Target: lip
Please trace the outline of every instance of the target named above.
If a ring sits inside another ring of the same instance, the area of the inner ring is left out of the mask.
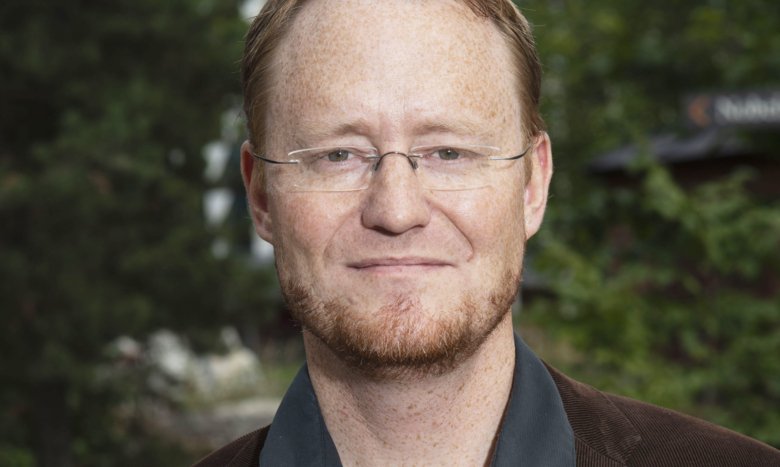
[[[365,272],[406,272],[431,270],[446,267],[454,265],[451,262],[435,258],[423,257],[418,257],[385,257],[369,258],[348,262],[347,267]]]

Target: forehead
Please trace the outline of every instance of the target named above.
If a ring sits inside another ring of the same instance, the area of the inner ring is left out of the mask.
[[[454,0],[312,0],[300,11],[278,50],[273,71],[273,90],[270,101],[270,133],[285,138],[319,138],[339,129],[372,134],[429,132],[496,133],[519,130],[520,116],[515,77],[506,42],[490,20],[478,17],[466,6]]]

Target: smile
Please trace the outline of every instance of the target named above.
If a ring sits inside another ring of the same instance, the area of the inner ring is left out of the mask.
[[[455,266],[451,263],[440,259],[420,257],[383,257],[381,258],[371,258],[347,263],[347,267],[363,272],[385,274],[402,273],[430,272],[444,268]]]

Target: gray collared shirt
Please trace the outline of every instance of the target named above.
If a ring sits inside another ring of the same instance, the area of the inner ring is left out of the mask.
[[[574,436],[555,384],[547,370],[538,358],[525,344],[519,336],[515,335],[516,362],[511,393],[491,465],[495,467],[514,466],[575,467]],[[284,466],[341,466],[338,453],[325,424],[311,383],[306,364],[299,372],[285,395],[275,416],[260,456],[260,464],[265,467]]]

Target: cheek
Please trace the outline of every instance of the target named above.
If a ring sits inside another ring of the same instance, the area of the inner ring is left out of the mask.
[[[524,228],[522,203],[510,202],[501,203],[497,202],[485,210],[486,214],[483,223],[484,227],[481,231],[483,244],[488,257],[494,262],[498,263],[515,262],[521,261],[524,245]]]
[[[521,189],[505,190],[489,188],[482,190],[475,190],[459,192],[442,192],[439,196],[439,204],[452,224],[469,243],[472,255],[479,261],[486,260],[492,262],[510,260],[522,254],[524,234],[523,209],[523,194]],[[508,186],[519,186],[514,183]]]
[[[340,232],[352,208],[350,200],[341,199],[344,195],[329,193],[283,194],[271,205],[275,236],[279,236],[276,248],[277,261],[286,265],[292,262],[298,266],[314,267],[320,263],[328,246]]]

